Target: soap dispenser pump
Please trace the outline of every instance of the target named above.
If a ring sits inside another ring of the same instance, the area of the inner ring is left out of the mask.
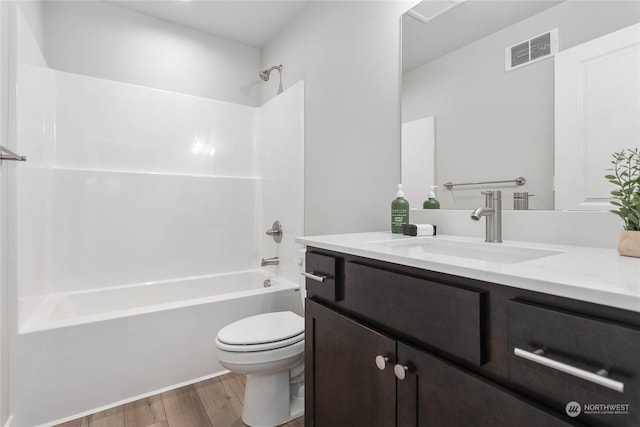
[[[438,209],[440,208],[440,204],[438,200],[436,200],[435,195],[435,189],[439,187],[432,184],[431,189],[428,198],[423,204],[423,209]]]
[[[402,184],[398,184],[398,190],[396,194],[396,199],[392,201],[391,208],[391,229],[392,233],[402,234],[404,226],[409,223],[409,203],[404,197],[404,193],[402,190]]]

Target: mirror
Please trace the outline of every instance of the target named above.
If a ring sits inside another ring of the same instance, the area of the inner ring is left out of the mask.
[[[432,184],[438,185],[437,197],[443,209],[472,209],[481,205],[485,199],[479,192],[486,189],[502,190],[503,208],[512,209],[514,192],[530,192],[529,208],[554,210],[555,135],[561,123],[556,123],[555,48],[561,52],[640,22],[640,2],[616,1],[547,1],[425,0],[402,16],[402,65],[403,181],[406,197],[413,208],[422,206]],[[426,140],[428,154],[404,155],[415,151],[416,140]],[[455,185],[450,190],[443,187],[446,182],[457,184],[502,180],[511,182],[477,185]],[[516,185],[517,177],[525,177],[525,185]],[[528,51],[525,60],[520,63],[524,45]],[[598,169],[592,172],[599,178],[605,173]],[[610,153],[616,148],[612,146],[603,151]],[[602,159],[605,169],[610,158]],[[430,130],[424,121],[433,123]]]

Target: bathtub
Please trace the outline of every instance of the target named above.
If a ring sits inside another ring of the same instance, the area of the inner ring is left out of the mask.
[[[98,290],[51,295],[42,299],[17,334],[21,351],[13,360],[17,377],[15,395],[19,397],[12,426],[48,426],[163,391],[222,374],[226,372],[218,363],[214,338],[222,327],[243,317],[267,312],[289,310],[302,314],[302,303],[298,284],[269,274],[262,269],[225,274],[125,286]]]

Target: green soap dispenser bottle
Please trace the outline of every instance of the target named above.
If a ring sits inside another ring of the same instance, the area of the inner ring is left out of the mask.
[[[409,223],[409,202],[404,199],[404,193],[402,190],[402,184],[398,184],[398,191],[396,195],[396,199],[392,201],[391,206],[391,229],[392,233],[397,233],[402,234],[404,226]]]
[[[423,205],[423,209],[439,209],[440,205],[439,201],[435,199],[435,189],[439,187],[437,186],[431,186],[431,190],[429,194],[428,200],[424,201]]]

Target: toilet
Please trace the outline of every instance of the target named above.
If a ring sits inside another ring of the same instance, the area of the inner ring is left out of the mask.
[[[242,419],[245,424],[252,427],[274,427],[304,415],[304,318],[290,311],[283,311],[256,315],[233,322],[220,330],[215,340],[220,364],[230,371],[247,375]]]

